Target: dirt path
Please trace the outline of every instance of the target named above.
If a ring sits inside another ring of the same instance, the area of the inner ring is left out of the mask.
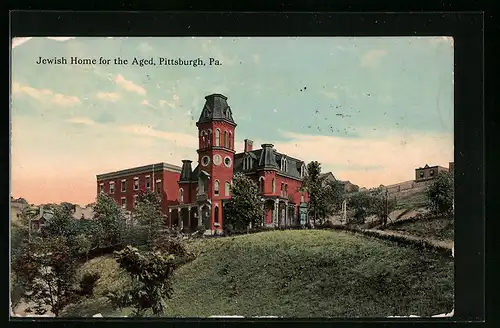
[[[412,235],[408,233],[403,233],[399,231],[387,230],[370,229],[366,229],[366,231],[372,231],[378,234],[382,235],[386,235],[399,236],[403,237],[417,241],[418,240],[424,240],[430,244],[432,244],[438,247],[446,248],[452,250],[453,250],[454,242],[450,240],[438,240],[429,238],[419,237]]]

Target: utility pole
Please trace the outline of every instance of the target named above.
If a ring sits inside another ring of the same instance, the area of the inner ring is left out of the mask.
[[[384,223],[384,227],[387,223],[388,217],[389,212],[388,214],[388,190],[386,187],[385,194],[385,212]]]

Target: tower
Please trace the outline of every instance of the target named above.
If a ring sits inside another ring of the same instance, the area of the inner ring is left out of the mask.
[[[234,155],[235,151],[234,146],[235,130],[236,124],[233,119],[231,109],[227,102],[227,97],[220,94],[212,94],[205,97],[206,101],[199,119],[196,124],[198,128],[199,145],[198,154],[199,174],[200,178],[198,186],[197,201],[205,201],[209,204],[210,212],[210,229],[215,230],[222,228],[222,221],[223,201],[231,198],[230,189],[233,175]]]

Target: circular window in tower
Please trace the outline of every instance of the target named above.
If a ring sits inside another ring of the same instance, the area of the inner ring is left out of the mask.
[[[230,157],[226,156],[224,160],[224,163],[226,167],[231,167],[232,161]]]
[[[210,162],[210,157],[208,156],[204,156],[201,161],[202,166],[207,166]]]

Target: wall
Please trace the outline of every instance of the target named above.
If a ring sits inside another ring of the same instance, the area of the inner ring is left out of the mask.
[[[448,171],[448,168],[443,167],[439,166],[432,166],[434,167],[429,167],[419,168],[415,170],[415,180],[421,180],[432,179],[436,177],[439,173]],[[421,176],[421,173],[423,173],[423,176]]]

